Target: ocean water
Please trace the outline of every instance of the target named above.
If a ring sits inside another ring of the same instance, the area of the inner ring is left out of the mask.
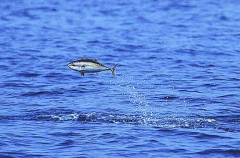
[[[240,157],[240,20],[239,2],[234,0],[224,1],[198,0],[186,1],[131,0],[115,1],[105,0],[95,1],[91,0],[79,1],[75,0],[67,1],[2,0],[0,4],[0,88],[0,157],[10,158],[21,157],[67,157],[71,158],[90,157],[175,157]],[[80,73],[73,71],[67,67],[68,63],[86,56],[92,59],[97,58],[99,62],[109,67],[119,64],[116,70],[116,78],[113,78],[109,70],[98,74],[87,74],[83,77]]]

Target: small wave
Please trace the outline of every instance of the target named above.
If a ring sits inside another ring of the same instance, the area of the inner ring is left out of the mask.
[[[58,94],[63,94],[63,92],[59,91],[47,91],[43,90],[45,91],[35,91],[34,93],[34,91],[22,93],[21,96],[29,97],[38,96],[45,95],[50,96]]]
[[[116,114],[108,113],[100,113],[96,112],[86,113],[77,113],[71,112],[55,113],[43,112],[41,113],[36,113],[31,115],[17,116],[0,116],[0,120],[21,120],[44,121],[75,121],[86,122],[109,123],[120,124],[141,125],[152,126],[156,127],[165,128],[187,128],[191,129],[206,128],[213,128],[232,132],[237,130],[233,128],[230,131],[225,128],[220,126],[221,122],[211,118],[201,117],[159,117],[155,117],[139,115]]]
[[[210,150],[205,150],[197,153],[197,154],[202,155],[206,155],[210,156],[211,155],[220,154],[226,156],[226,157],[236,155],[234,156],[238,156],[240,154],[240,150],[236,149],[237,150],[231,149],[226,149],[228,150],[224,149],[208,149]]]
[[[17,74],[17,76],[22,77],[36,77],[40,75],[41,74],[35,73],[21,73]]]
[[[9,88],[10,87],[16,88],[17,87],[29,87],[32,85],[25,83],[21,83],[17,81],[11,81],[13,82],[5,83],[4,86]]]
[[[39,91],[37,92],[27,92],[22,94],[22,96],[33,96],[44,95],[45,94],[46,95],[50,93],[51,92],[45,91]]]

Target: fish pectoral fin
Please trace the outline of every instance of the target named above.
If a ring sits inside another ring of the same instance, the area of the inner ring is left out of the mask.
[[[84,72],[81,72],[81,76],[84,76]]]
[[[97,77],[98,76],[98,72],[96,72]]]

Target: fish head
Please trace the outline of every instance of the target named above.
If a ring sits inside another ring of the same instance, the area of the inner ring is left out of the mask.
[[[72,62],[67,65],[69,68],[70,68],[74,66],[74,63]]]
[[[67,65],[67,66],[72,69],[73,67],[74,69],[74,65],[75,66],[73,62],[72,62]]]
[[[70,62],[67,66],[72,69],[78,71],[83,71],[84,70],[84,66],[80,64],[77,62]]]

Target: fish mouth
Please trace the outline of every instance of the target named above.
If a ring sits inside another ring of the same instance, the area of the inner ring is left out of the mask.
[[[67,66],[70,67],[75,65],[73,63],[69,63]]]

